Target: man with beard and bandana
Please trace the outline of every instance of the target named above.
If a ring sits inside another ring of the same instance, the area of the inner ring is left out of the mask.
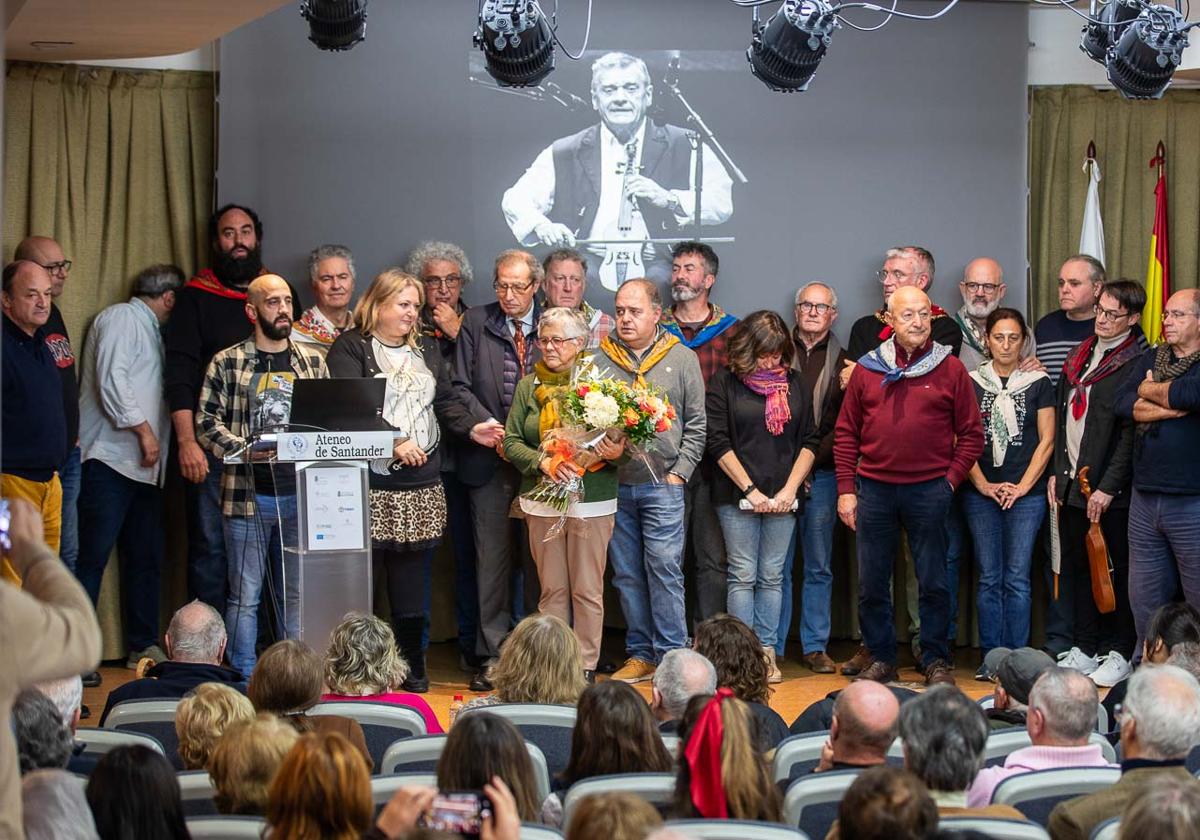
[[[293,464],[263,464],[224,466],[221,483],[224,542],[229,557],[228,578],[229,595],[225,611],[230,663],[244,675],[250,675],[256,660],[257,608],[267,575],[274,581],[266,583],[276,612],[283,606],[282,624],[287,638],[297,638],[299,614],[298,572],[290,567],[279,580],[283,545],[295,545],[297,522],[295,470]],[[244,449],[252,433],[269,429],[261,424],[262,408],[270,391],[289,391],[296,378],[322,378],[328,375],[322,354],[311,345],[290,341],[293,318],[293,298],[289,285],[281,276],[266,274],[249,283],[243,311],[253,326],[253,336],[215,353],[204,377],[195,423],[196,439],[219,460]]]
[[[974,371],[986,358],[985,324],[988,316],[1000,306],[1006,292],[1001,266],[993,258],[981,257],[973,260],[967,265],[959,285],[963,304],[953,318],[962,333],[962,343],[959,357],[968,371]],[[1022,370],[1041,368],[1036,359],[1036,342],[1031,332],[1027,337],[1021,350]]]
[[[727,346],[737,327],[737,319],[709,300],[719,269],[719,258],[711,246],[697,240],[677,243],[672,250],[671,292],[674,304],[663,313],[660,325],[696,354],[706,386],[715,372],[727,365]],[[695,621],[702,621],[726,610],[726,556],[724,539],[711,498],[713,464],[706,454],[688,482],[685,516],[685,532],[688,536],[688,546],[694,561],[695,586],[689,588],[696,592]]]
[[[212,269],[202,269],[177,295],[176,305],[165,333],[164,387],[176,439],[180,470],[186,483],[189,545],[188,556],[188,594],[223,611],[225,603],[226,558],[221,518],[220,491],[220,462],[205,453],[195,438],[194,419],[200,386],[209,363],[216,352],[246,338],[252,330],[246,314],[246,289],[254,278],[264,273],[261,258],[262,225],[253,209],[231,203],[218,209],[211,218],[209,228],[213,259]],[[299,318],[295,293],[292,289],[292,317]]]

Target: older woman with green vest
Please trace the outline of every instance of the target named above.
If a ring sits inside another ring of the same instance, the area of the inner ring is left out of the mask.
[[[572,466],[540,451],[544,434],[560,426],[558,401],[571,385],[575,365],[588,357],[578,355],[589,339],[589,327],[579,312],[558,307],[545,310],[538,323],[538,339],[543,355],[532,373],[519,381],[507,419],[503,453],[523,476],[519,505],[526,518],[531,551],[542,587],[538,610],[571,622],[580,644],[586,678],[593,680],[603,629],[603,575],[617,507],[617,468],[612,462],[622,457],[625,445],[603,437],[592,450],[607,463],[584,473],[582,498],[568,505],[566,527],[555,528],[562,514],[547,504],[523,497],[544,477],[564,483],[578,477]]]

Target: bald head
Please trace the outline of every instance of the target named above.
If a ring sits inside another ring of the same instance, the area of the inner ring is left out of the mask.
[[[885,319],[894,331],[895,342],[908,353],[912,353],[925,345],[931,335],[931,303],[925,292],[913,286],[903,286],[896,289],[889,299]]]
[[[53,238],[45,236],[28,236],[20,242],[14,252],[14,260],[30,261],[48,270],[51,279],[53,296],[58,297],[62,292],[66,280],[68,268],[62,248]]]
[[[999,306],[1006,289],[1000,264],[992,258],[980,257],[969,262],[964,271],[963,279],[960,284],[960,292],[969,316],[975,319],[984,319]]]
[[[290,292],[287,282],[281,276],[273,274],[267,274],[256,277],[247,287],[247,301],[256,306],[261,305],[272,292]]]
[[[845,761],[862,764],[883,761],[887,751],[897,735],[899,704],[894,694],[885,685],[866,680],[852,683],[839,693],[834,705],[831,735],[835,761]]]
[[[1172,294],[1163,310],[1162,337],[1177,356],[1186,356],[1200,349],[1200,289],[1185,289]]]
[[[220,665],[226,644],[226,634],[224,622],[220,614],[212,606],[195,599],[179,609],[172,618],[166,634],[167,653],[173,661]]]

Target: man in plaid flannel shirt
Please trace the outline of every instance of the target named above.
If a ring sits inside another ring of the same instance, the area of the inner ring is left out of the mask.
[[[281,623],[288,638],[298,637],[298,569],[288,568],[283,582],[278,576],[283,564],[283,545],[297,544],[297,514],[294,466],[262,462],[251,465],[225,465],[222,481],[222,507],[228,566],[228,597],[225,615],[230,660],[234,668],[249,676],[256,662],[257,610],[265,578],[276,615],[284,601],[280,582],[286,587],[286,605]],[[264,427],[253,418],[263,407],[252,386],[257,374],[278,374],[280,380],[327,377],[323,356],[314,346],[292,342],[292,297],[287,281],[276,275],[262,275],[248,287],[245,311],[255,330],[252,337],[218,352],[209,364],[202,385],[196,421],[197,440],[218,459],[244,450],[252,433]]]

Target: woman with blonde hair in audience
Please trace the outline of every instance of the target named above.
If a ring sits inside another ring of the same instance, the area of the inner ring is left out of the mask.
[[[460,714],[450,731],[436,768],[438,789],[446,791],[465,790],[480,790],[495,777],[503,780],[512,793],[520,819],[524,822],[538,822],[541,804],[537,800],[534,770],[525,741],[515,726],[507,720],[481,710]]]
[[[265,814],[269,788],[283,760],[300,737],[295,728],[288,723],[270,714],[262,713],[247,720],[237,722],[227,728],[212,753],[208,768],[215,790],[214,801],[219,813],[223,814],[259,816]]]
[[[313,732],[342,734],[360,751],[370,772],[373,765],[361,725],[356,720],[336,715],[307,716],[306,712],[320,701],[323,684],[324,662],[305,644],[297,640],[283,640],[270,646],[259,659],[249,680],[247,694],[256,711],[273,713],[289,723],[301,734]]]
[[[586,686],[581,661],[581,651],[576,635],[563,620],[555,616],[540,613],[528,616],[519,623],[502,645],[498,662],[491,669],[489,676],[495,693],[468,701],[466,709],[502,703],[535,703],[575,705]]]
[[[309,733],[300,737],[284,759],[269,789],[266,817],[270,837],[276,840],[358,840],[372,828],[374,812],[370,783],[370,770],[359,753],[347,739],[336,733]]]
[[[393,632],[387,623],[373,615],[354,612],[348,614],[332,633],[326,654],[324,674],[327,693],[322,696],[322,701],[366,701],[404,706],[419,712],[424,719],[428,734],[441,734],[443,730],[435,714],[427,702],[417,694],[397,691],[405,682],[410,668],[397,648]]]
[[[206,768],[214,749],[225,731],[234,724],[252,719],[255,713],[253,705],[246,696],[229,685],[217,683],[203,683],[184,696],[176,708],[175,723],[179,755],[185,770],[196,770]]]
[[[602,793],[585,797],[575,809],[565,835],[567,840],[644,840],[648,834],[663,825],[662,817],[650,803],[640,796],[630,793]]]
[[[756,747],[752,734],[754,720],[746,704],[736,698],[729,688],[718,688],[715,696],[697,696],[690,701],[679,726],[681,748],[674,801],[674,815],[678,818],[737,819],[777,822],[782,821],[782,800],[764,758]]]

